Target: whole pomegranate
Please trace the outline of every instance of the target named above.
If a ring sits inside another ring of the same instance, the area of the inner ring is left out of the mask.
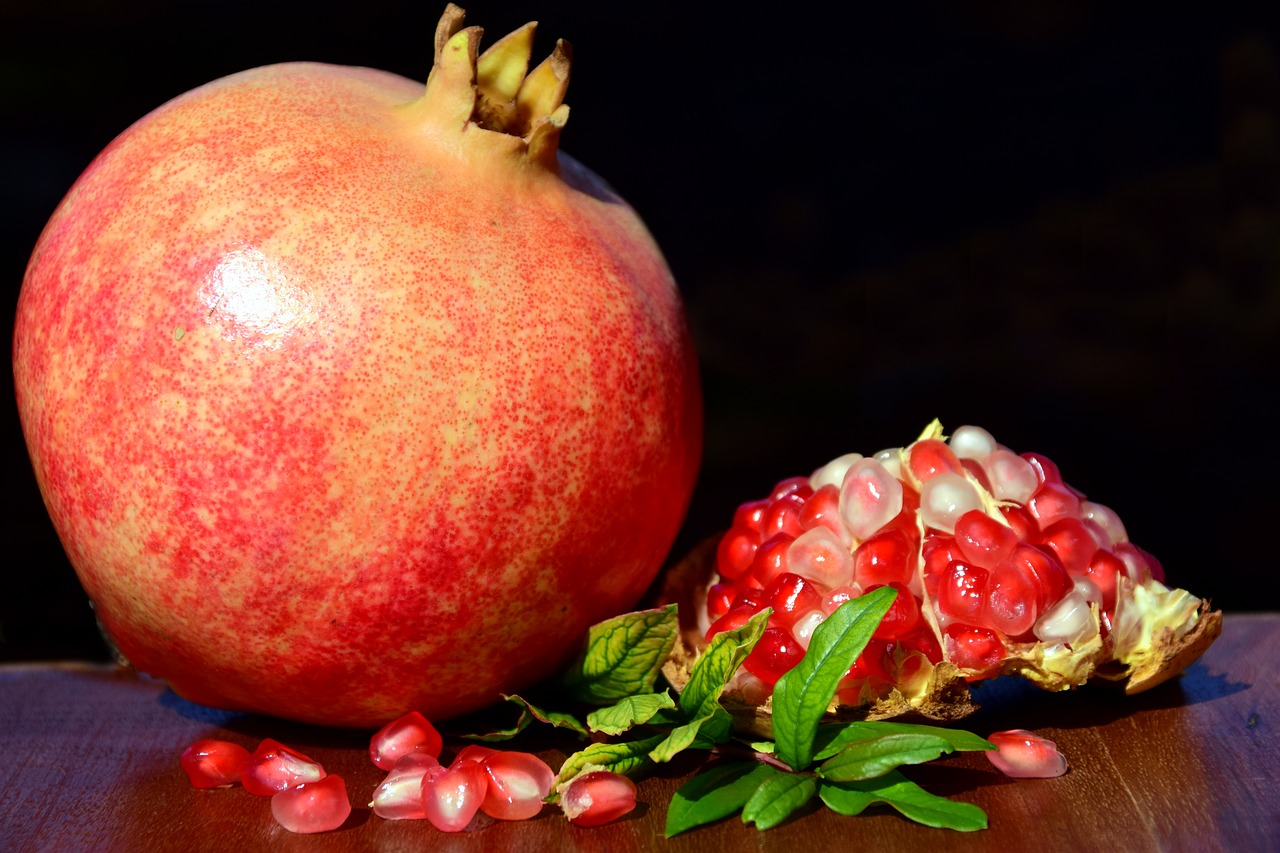
[[[813,631],[844,602],[888,584],[898,596],[861,654],[840,683],[830,712],[845,716],[883,718],[911,712],[941,719],[962,717],[974,709],[966,685],[1016,672],[1049,690],[1069,689],[1094,678],[1120,682],[1128,693],[1143,691],[1181,672],[1221,633],[1221,613],[1185,590],[1167,587],[1161,563],[1132,542],[1119,514],[1070,487],[1055,464],[1042,454],[1012,452],[980,427],[962,426],[948,439],[936,420],[912,443],[864,457],[856,452],[840,456],[810,474],[780,481],[766,497],[740,505],[726,534],[695,552],[670,574],[667,595],[681,605],[683,643],[665,669],[670,681],[682,687],[696,652],[716,633],[739,627],[763,608],[772,608],[768,626],[730,685],[725,699],[743,727],[769,734],[771,693],[777,680],[804,658]]]
[[[310,64],[272,65],[227,77],[180,96],[131,126],[94,160],[53,215],[33,252],[18,306],[13,354],[18,402],[31,457],[49,512],[106,633],[124,658],[196,702],[334,725],[375,726],[414,708],[438,720],[481,706],[553,672],[572,652],[587,625],[632,605],[655,576],[684,516],[700,455],[701,415],[695,358],[676,287],[661,255],[636,213],[594,174],[556,149],[566,119],[567,45],[529,72],[532,23],[477,54],[480,29],[462,27],[462,10],[449,6],[435,35],[435,63],[425,86],[378,70]]]

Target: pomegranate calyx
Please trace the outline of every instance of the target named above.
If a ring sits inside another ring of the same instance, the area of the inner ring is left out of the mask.
[[[530,22],[500,39],[482,53],[478,52],[483,30],[479,27],[462,27],[465,11],[451,3],[439,21],[435,35],[435,57],[418,114],[435,126],[455,131],[484,131],[478,137],[490,145],[521,152],[530,160],[554,171],[559,135],[568,118],[569,109],[563,100],[568,85],[572,51],[568,43],[559,39],[550,55],[532,70],[528,71],[536,22]]]

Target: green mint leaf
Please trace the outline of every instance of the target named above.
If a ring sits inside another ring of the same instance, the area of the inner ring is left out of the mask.
[[[844,815],[857,815],[870,805],[878,803],[887,804],[911,820],[931,827],[970,831],[987,828],[987,816],[979,807],[966,803],[956,802],[928,793],[895,770],[879,778],[858,782],[839,782],[823,781],[819,788],[819,796],[830,809]]]
[[[678,634],[677,605],[625,614],[590,627],[584,652],[566,674],[564,680],[573,699],[593,704],[609,704],[635,694],[652,692],[662,665],[671,653]]]
[[[843,604],[814,631],[807,651],[801,662],[781,677],[775,686],[772,699],[773,727],[778,757],[795,770],[803,770],[812,760],[813,741],[820,721],[835,694],[839,680],[855,662],[897,594],[893,587],[885,586],[870,593],[851,599]]]
[[[814,760],[819,761],[832,757],[848,744],[871,739],[886,734],[925,734],[943,738],[957,751],[995,750],[995,745],[971,732],[937,726],[886,721],[856,721],[844,724],[820,726],[815,741]]]
[[[639,771],[651,763],[648,753],[663,740],[663,736],[659,735],[642,740],[613,743],[594,743],[569,756],[562,765],[556,781],[556,788],[566,783],[588,768],[609,770],[615,773],[626,775]]]
[[[677,706],[668,691],[658,693],[649,693],[628,697],[609,707],[596,709],[588,713],[586,722],[590,730],[616,736],[640,724],[650,722],[660,710],[673,709]]]
[[[752,760],[744,760],[705,768],[683,785],[674,795],[668,807],[664,836],[670,838],[687,830],[722,819],[740,811],[763,782],[767,779],[782,772],[778,768]]]
[[[569,729],[585,737],[589,737],[590,733],[587,728],[572,715],[567,713],[546,711],[534,705],[518,695],[511,695],[503,694],[504,699],[517,705],[523,709],[522,718],[526,713],[534,720],[560,728]]]
[[[679,707],[686,720],[692,721],[700,717],[707,717],[719,706],[718,701],[723,689],[753,648],[767,626],[772,609],[766,608],[756,614],[740,628],[715,635],[706,649],[691,668],[689,680],[679,697]]]
[[[743,807],[742,818],[744,823],[755,823],[758,829],[767,830],[781,823],[809,801],[818,790],[818,780],[810,774],[796,774],[779,771],[761,783]]]
[[[648,755],[654,762],[663,763],[670,761],[676,754],[690,747],[709,748],[729,740],[732,735],[732,716],[722,707],[717,704],[711,708],[705,716],[696,717],[689,722],[675,727]]]
[[[933,735],[899,733],[885,735],[868,740],[849,744],[819,766],[818,773],[822,778],[833,781],[856,781],[878,777],[904,764],[918,764],[934,760],[944,752],[949,753],[953,751],[949,741]]]

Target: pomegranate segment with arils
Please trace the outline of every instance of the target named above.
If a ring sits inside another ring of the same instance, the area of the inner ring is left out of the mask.
[[[746,727],[769,732],[769,693],[779,677],[803,658],[811,634],[840,603],[888,584],[898,590],[898,597],[853,668],[840,683],[835,706],[871,704],[871,718],[915,711],[946,720],[969,712],[966,684],[1016,672],[1053,691],[1078,685],[1093,677],[1124,682],[1127,692],[1139,692],[1175,675],[1204,651],[1221,630],[1221,614],[1184,590],[1165,587],[1160,563],[1132,543],[1118,512],[1071,487],[1054,462],[1041,453],[1015,453],[979,427],[963,426],[948,440],[935,420],[914,443],[868,456],[846,454],[815,470],[806,483],[789,477],[764,498],[741,505],[719,546],[713,570],[704,568],[709,550],[701,549],[670,576],[669,596],[681,604],[684,644],[667,664],[668,679],[681,687],[699,647],[718,632],[737,628],[766,606],[774,609],[763,636],[724,697]]]
[[[994,733],[988,736],[988,740],[997,746],[997,750],[984,753],[992,764],[1007,776],[1015,778],[1052,778],[1066,774],[1068,767],[1067,760],[1058,750],[1055,743],[1027,730],[1018,729]]]
[[[180,756],[180,765],[188,777],[193,787],[205,789],[228,787],[240,782],[243,769],[250,758],[250,753],[242,746],[228,741],[215,739],[201,739],[188,746]]]
[[[324,832],[336,829],[346,821],[352,810],[344,781],[339,775],[328,775],[314,782],[303,783],[274,794],[271,799],[271,812],[277,822],[291,832],[304,834]]]

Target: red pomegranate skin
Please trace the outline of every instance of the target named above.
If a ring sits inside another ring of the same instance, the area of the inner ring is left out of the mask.
[[[423,85],[382,71],[290,63],[257,69],[207,84],[159,108],[112,141],[74,185],[38,240],[22,287],[14,343],[15,382],[22,423],[46,506],[105,631],[124,657],[192,701],[331,725],[375,727],[413,708],[438,721],[484,705],[552,673],[573,653],[588,625],[633,605],[655,576],[683,519],[699,460],[702,422],[695,357],[674,281],[641,220],[602,181],[562,152],[551,170],[526,159],[515,137],[436,119],[423,103]]]

